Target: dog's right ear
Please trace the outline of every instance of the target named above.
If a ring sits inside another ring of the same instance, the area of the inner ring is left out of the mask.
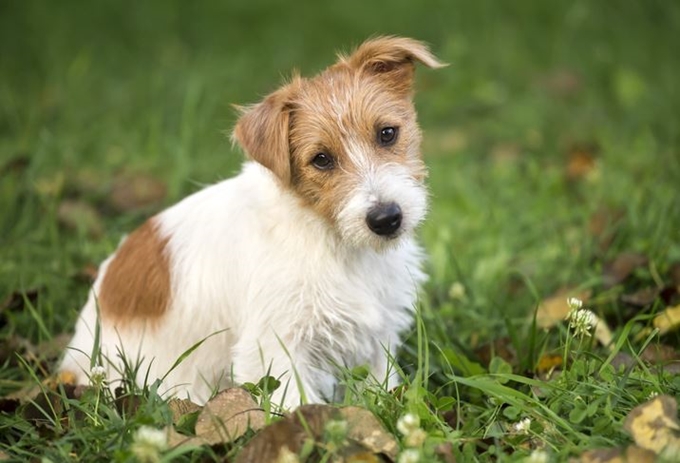
[[[436,58],[425,43],[410,38],[391,36],[383,36],[370,39],[361,44],[350,56],[339,55],[340,60],[352,68],[361,70],[371,75],[380,77],[390,88],[399,93],[410,95],[412,91],[414,70],[416,61],[430,68],[436,69],[448,66]]]
[[[281,181],[285,185],[290,182],[291,172],[290,168],[289,127],[292,92],[298,80],[297,79],[269,95],[262,102],[246,107],[236,107],[241,113],[232,133],[232,141],[239,144],[247,155],[273,172]]]

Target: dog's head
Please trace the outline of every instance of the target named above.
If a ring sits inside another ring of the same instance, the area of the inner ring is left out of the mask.
[[[368,40],[349,56],[340,55],[337,63],[313,78],[294,77],[290,82],[255,105],[245,108],[233,131],[233,139],[238,142],[249,156],[272,171],[283,185],[296,193],[306,205],[328,220],[346,243],[355,246],[369,245],[377,249],[412,231],[424,218],[427,207],[427,194],[424,182],[426,171],[420,151],[421,137],[412,100],[415,61],[435,69],[443,66],[422,43],[408,38],[383,37]]]

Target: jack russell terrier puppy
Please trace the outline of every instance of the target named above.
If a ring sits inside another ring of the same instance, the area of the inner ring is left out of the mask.
[[[112,388],[125,376],[124,362],[133,367],[133,379],[140,385],[162,379],[159,393],[185,397],[202,404],[215,392],[234,383],[255,382],[267,374],[283,381],[271,399],[289,409],[303,402],[324,402],[338,396],[338,368],[366,365],[377,381],[389,389],[400,382],[393,365],[401,334],[411,326],[419,286],[426,278],[421,268],[424,255],[413,234],[427,213],[426,169],[420,152],[421,136],[412,99],[416,61],[430,68],[444,67],[423,43],[408,38],[380,37],[369,40],[311,79],[296,76],[261,102],[244,108],[231,135],[250,158],[239,175],[201,190],[155,216],[123,240],[116,252],[104,261],[76,325],[75,334],[60,366],[60,373],[86,385],[94,365],[105,373]],[[199,342],[199,346],[177,364],[177,360]]]

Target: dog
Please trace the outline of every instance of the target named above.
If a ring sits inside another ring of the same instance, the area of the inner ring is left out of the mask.
[[[338,54],[338,61],[311,79],[297,75],[257,104],[242,108],[231,137],[248,156],[239,175],[198,191],[148,220],[123,240],[114,254],[103,262],[58,371],[86,385],[96,364],[112,388],[130,374],[139,386],[160,379],[160,394],[187,397],[201,405],[222,388],[271,376],[282,381],[271,400],[285,408],[334,400],[339,393],[338,369],[366,366],[375,380],[388,389],[397,385],[400,379],[393,366],[401,335],[412,325],[419,286],[427,279],[422,268],[425,255],[413,234],[427,213],[426,169],[420,150],[421,136],[412,99],[416,61],[432,69],[444,66],[421,41],[391,36],[368,39],[349,55]]]

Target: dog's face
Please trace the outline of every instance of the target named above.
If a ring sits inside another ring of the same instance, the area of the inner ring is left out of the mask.
[[[413,79],[415,60],[435,69],[442,66],[423,44],[410,39],[387,37],[367,41],[348,57],[341,56],[337,63],[312,79],[294,78],[290,83],[270,95],[262,102],[247,109],[238,122],[234,131],[234,138],[252,158],[271,170],[286,187],[294,191],[305,204],[329,222],[347,244],[358,247],[367,245],[379,249],[412,231],[425,216],[427,205],[427,193],[423,182],[427,172],[420,153],[421,138],[412,101]]]

